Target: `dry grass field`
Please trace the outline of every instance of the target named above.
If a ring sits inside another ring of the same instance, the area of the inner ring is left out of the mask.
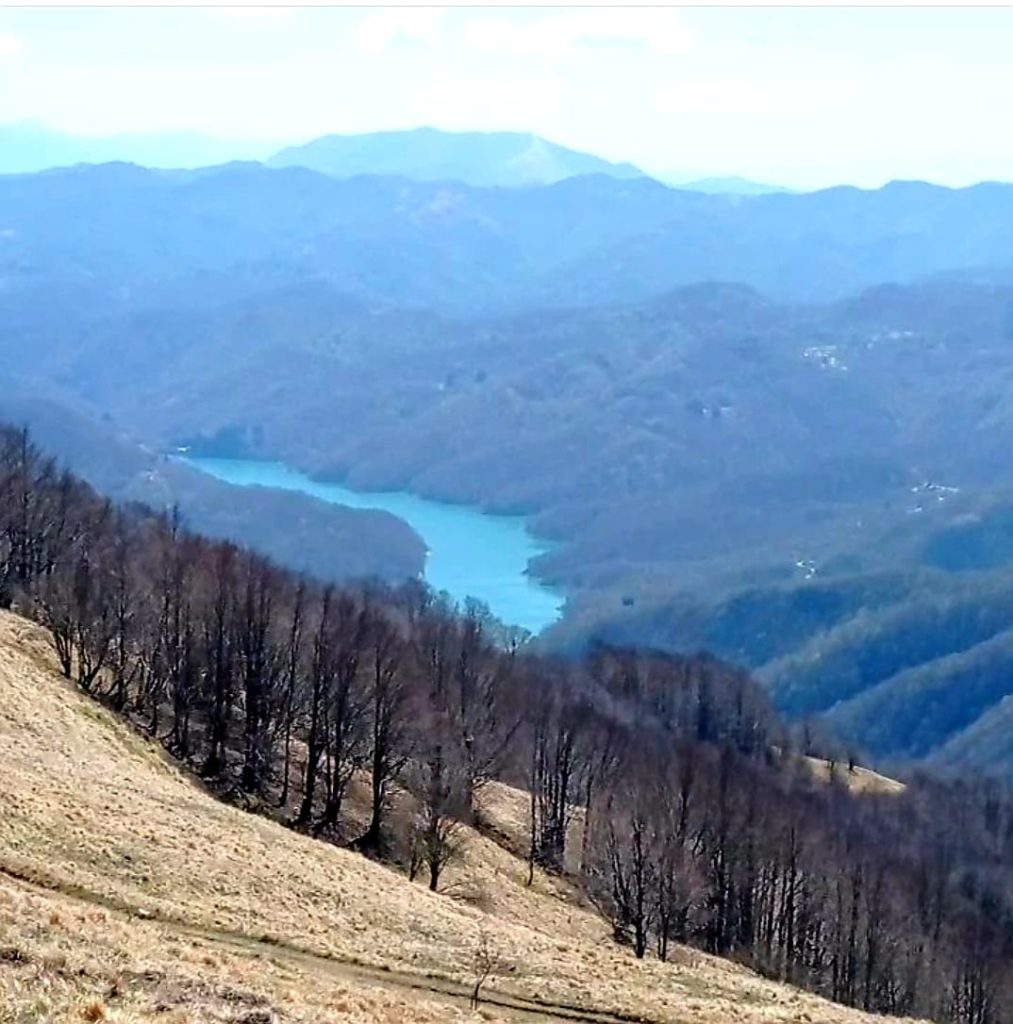
[[[863,767],[855,766],[850,772],[846,763],[838,763],[834,765],[824,759],[812,757],[803,758],[816,778],[828,783],[833,778],[840,782],[846,783],[849,789],[857,793],[873,793],[886,794],[903,792],[905,787],[902,782]]]
[[[695,1024],[799,1022],[849,1024],[873,1019],[759,977],[743,969],[692,951],[678,950],[673,963],[641,962],[611,942],[606,926],[564,882],[539,875],[526,887],[527,866],[489,838],[469,831],[462,860],[449,869],[439,894],[350,852],[302,836],[217,801],[173,766],[161,750],[60,680],[38,627],[0,613],[0,1022],[139,1021],[259,1023],[345,1021],[361,1024],[474,1021],[633,1020]],[[486,814],[504,837],[523,832],[525,807],[523,795],[493,786],[486,795]],[[468,996],[481,949],[486,949],[494,967],[477,1010],[470,1009]]]

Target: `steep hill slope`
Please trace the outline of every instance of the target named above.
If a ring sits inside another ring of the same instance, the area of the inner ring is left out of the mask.
[[[959,736],[967,730],[979,730],[981,717],[998,710],[1013,691],[1013,630],[1007,629],[969,648],[952,653],[893,674],[859,695],[832,708],[825,718],[837,733],[879,756],[917,759],[933,754],[944,744],[953,752]],[[995,770],[1009,770],[998,757],[994,766]]]
[[[59,400],[0,374],[0,420],[28,428],[62,467],[70,466],[104,495],[120,502],[140,502],[156,510],[178,508],[188,526],[210,536],[244,543],[285,564],[333,580],[379,578],[398,583],[423,573],[426,556],[424,541],[403,521],[380,510],[355,510],[323,502],[306,495],[261,489],[238,491],[126,437],[95,415],[86,402],[60,394]]]
[[[932,761],[933,765],[942,769],[960,772],[977,771],[988,774],[1001,774],[1013,778],[1013,746],[1010,742],[1010,737],[1013,733],[1013,695],[1008,695],[982,715],[969,727],[950,739],[942,748],[935,752]]]
[[[565,884],[539,875],[530,889],[523,884],[527,867],[489,839],[468,833],[465,856],[437,895],[380,866],[215,801],[168,762],[160,751],[56,677],[42,634],[32,625],[7,613],[0,615],[0,944],[0,996],[6,1021],[214,1021],[257,1024],[268,1021],[433,1022],[458,1020],[724,1022],[816,1022],[853,1024],[873,1018],[830,1004],[700,954],[680,950],[675,963],[639,962],[612,943],[605,926]],[[478,955],[485,949],[493,966],[478,1015],[466,1005]],[[492,793],[487,812],[507,832],[517,799],[501,787]]]
[[[548,638],[573,647],[589,636],[618,644],[638,642],[669,650],[708,649],[733,662],[747,666],[767,688],[779,710],[791,719],[816,718],[843,744],[883,763],[933,762],[1009,776],[1010,760],[1001,748],[999,723],[1008,718],[1013,644],[1013,575],[1009,568],[946,573],[935,567],[916,566],[851,573],[816,572],[811,577],[743,587],[709,600],[695,600],[687,595],[651,597],[616,611],[606,611],[604,596],[586,595]],[[903,561],[903,549],[894,549],[896,561]]]

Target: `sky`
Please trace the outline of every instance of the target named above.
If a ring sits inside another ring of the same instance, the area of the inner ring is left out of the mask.
[[[845,182],[874,188],[888,180],[919,178],[957,186],[980,180],[1013,180],[1013,145],[1006,125],[1013,94],[1013,8],[465,8],[134,8],[0,8],[0,122],[34,120],[81,136],[188,129],[226,138],[281,145],[333,132],[349,133],[430,125],[451,130],[521,130],[678,179],[732,174],[804,189]]]

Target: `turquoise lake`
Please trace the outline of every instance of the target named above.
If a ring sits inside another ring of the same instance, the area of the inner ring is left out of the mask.
[[[424,578],[438,591],[445,591],[459,602],[470,596],[485,602],[497,618],[506,623],[522,627],[536,634],[560,617],[563,596],[542,585],[526,572],[530,560],[549,548],[529,533],[525,517],[487,514],[473,507],[432,501],[404,492],[361,492],[330,483],[319,482],[283,464],[253,460],[184,457],[181,461],[227,483],[243,486],[259,486],[297,491],[332,503],[358,509],[381,509],[407,522],[423,539],[428,549]]]

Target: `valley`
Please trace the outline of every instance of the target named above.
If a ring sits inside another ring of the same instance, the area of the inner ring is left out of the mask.
[[[648,178],[593,175],[508,189],[370,175],[348,178],[250,164],[156,174],[137,166],[101,165],[0,179],[3,347],[7,418],[40,426],[54,452],[112,496],[179,507],[196,529],[250,543],[284,562],[332,579],[418,577],[434,541],[387,514],[338,506],[291,490],[233,488],[151,455],[183,446],[206,457],[280,462],[320,483],[527,518],[538,545],[463,533],[484,550],[511,551],[511,594],[488,602],[562,653],[602,638],[683,651],[704,647],[757,672],[789,715],[812,715],[868,757],[990,767],[961,736],[993,712],[1008,690],[991,657],[973,655],[961,627],[930,643],[940,603],[997,602],[974,639],[982,644],[1013,626],[1001,594],[1013,562],[1013,500],[1008,483],[1010,286],[1004,277],[1001,227],[1013,214],[1013,185],[951,190],[922,184],[729,197],[669,189]],[[901,721],[908,694],[953,686],[970,658],[979,697],[946,713],[925,740],[910,745],[901,728],[869,732],[863,723]],[[907,656],[871,665],[839,692],[794,697],[823,656],[846,659],[879,634],[903,646]],[[789,289],[771,280],[773,233]],[[117,228],[117,216],[151,226],[144,237]],[[456,597],[485,586],[440,577]],[[281,508],[299,517],[299,531],[277,528]],[[793,609],[789,618],[763,621],[763,607]],[[58,214],[78,225],[74,237],[63,235]],[[681,241],[677,251],[659,250],[670,233]],[[833,288],[821,276],[833,251]],[[890,679],[922,665],[929,675]],[[706,255],[719,238],[721,263]],[[595,260],[617,279],[601,280]]]
[[[536,635],[560,617],[562,597],[537,583],[528,573],[529,562],[546,550],[530,533],[522,517],[492,516],[478,509],[430,501],[399,492],[363,492],[313,480],[282,465],[249,460],[184,457],[180,460],[208,475],[239,486],[297,491],[348,508],[381,509],[407,523],[422,537],[428,548],[423,577],[437,593],[445,592],[462,607],[471,599],[478,599],[498,620]]]
[[[1000,7],[248,5],[0,7],[0,1024],[1013,1024],[1013,154],[996,115],[1013,86],[1013,10]]]
[[[96,926],[124,913],[198,943],[199,980],[149,932],[136,938],[164,968],[142,973],[117,945],[113,971],[74,948],[77,966],[51,953],[16,909],[0,977],[26,1011],[96,1018],[203,1002],[213,1016],[223,999],[270,1018],[317,1012],[311,987],[298,988],[305,1004],[234,963],[225,989],[207,945],[263,954],[275,946],[282,971],[323,971],[323,993],[335,981],[461,1004],[471,979],[470,1011],[488,1007],[516,1018],[670,1022],[695,1018],[821,1019],[820,1001],[793,990],[777,1006],[785,982],[869,1013],[949,1019],[956,992],[974,1014],[1007,999],[1009,955],[992,907],[1007,912],[1013,796],[997,782],[886,777],[785,724],[750,675],[706,653],[688,656],[597,643],[572,660],[537,652],[475,606],[456,609],[414,580],[393,588],[369,581],[339,588],[277,565],[254,552],[184,530],[176,514],[110,504],[73,474],[60,473],[20,430],[0,434],[0,530],[10,553],[0,564],[0,638],[1,874],[29,891],[85,903]],[[701,956],[732,960],[747,989],[742,999],[683,972]],[[73,944],[54,909],[43,932]],[[371,1019],[360,998],[351,1019]]]

